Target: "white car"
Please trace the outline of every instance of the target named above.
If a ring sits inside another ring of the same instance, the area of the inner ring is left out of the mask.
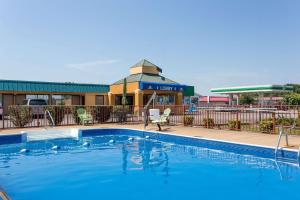
[[[34,117],[36,117],[43,118],[44,116],[44,107],[47,106],[47,101],[43,99],[27,99],[23,101],[23,105],[28,106],[31,108],[31,111]]]

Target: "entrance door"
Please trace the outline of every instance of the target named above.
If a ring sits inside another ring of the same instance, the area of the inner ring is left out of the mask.
[[[24,94],[25,95],[21,94],[20,95],[16,95],[15,100],[15,104],[18,105],[22,105],[25,99],[26,99],[26,95]]]
[[[152,95],[150,94],[145,94],[143,97],[143,105],[146,105],[150,99]]]
[[[12,105],[13,105],[13,95],[8,94],[4,94],[3,97],[3,109],[4,115],[7,115],[8,111],[8,107]]]
[[[72,98],[72,105],[80,105],[80,96],[78,95],[73,95]]]
[[[122,105],[122,95],[117,95],[115,98],[115,105]],[[130,95],[131,96],[126,96],[127,101],[127,105],[134,105],[134,96]]]

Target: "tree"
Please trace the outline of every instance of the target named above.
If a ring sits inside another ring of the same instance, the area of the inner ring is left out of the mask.
[[[285,84],[288,86],[293,86],[293,92],[298,93],[300,93],[300,84]]]
[[[122,100],[122,104],[123,106],[128,104],[127,97],[127,82],[126,78],[124,78],[123,83],[123,89]]]
[[[285,104],[290,105],[300,105],[300,93],[297,93],[293,92],[295,93],[290,93],[285,95],[283,101]]]
[[[253,104],[255,101],[255,97],[253,95],[247,94],[242,94],[240,97],[239,102],[240,104],[245,105]]]

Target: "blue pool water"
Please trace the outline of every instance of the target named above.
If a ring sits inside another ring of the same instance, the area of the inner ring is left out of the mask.
[[[0,184],[13,200],[74,199],[129,199],[133,200],[168,199],[241,199],[245,200],[268,199],[300,199],[300,170],[296,164],[283,162],[276,162],[270,158],[265,158],[254,155],[239,154],[230,150],[226,151],[218,148],[209,148],[198,145],[190,145],[178,140],[172,143],[163,138],[152,136],[146,140],[144,134],[127,134],[122,135],[122,131],[110,135],[108,130],[104,135],[88,134],[78,140],[72,139],[61,139],[20,144],[0,145]],[[30,149],[29,153],[19,153],[22,148]],[[50,150],[54,146],[59,146],[59,150]],[[132,137],[132,141],[127,140]]]

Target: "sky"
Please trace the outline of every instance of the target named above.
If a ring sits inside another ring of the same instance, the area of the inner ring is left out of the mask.
[[[147,59],[163,69],[163,75],[182,84],[194,85],[196,92],[205,95],[209,94],[209,88],[219,87],[268,84],[300,83],[300,0],[294,0],[42,0],[0,0],[0,79],[93,83],[110,84],[128,75],[130,67],[143,58]]]

